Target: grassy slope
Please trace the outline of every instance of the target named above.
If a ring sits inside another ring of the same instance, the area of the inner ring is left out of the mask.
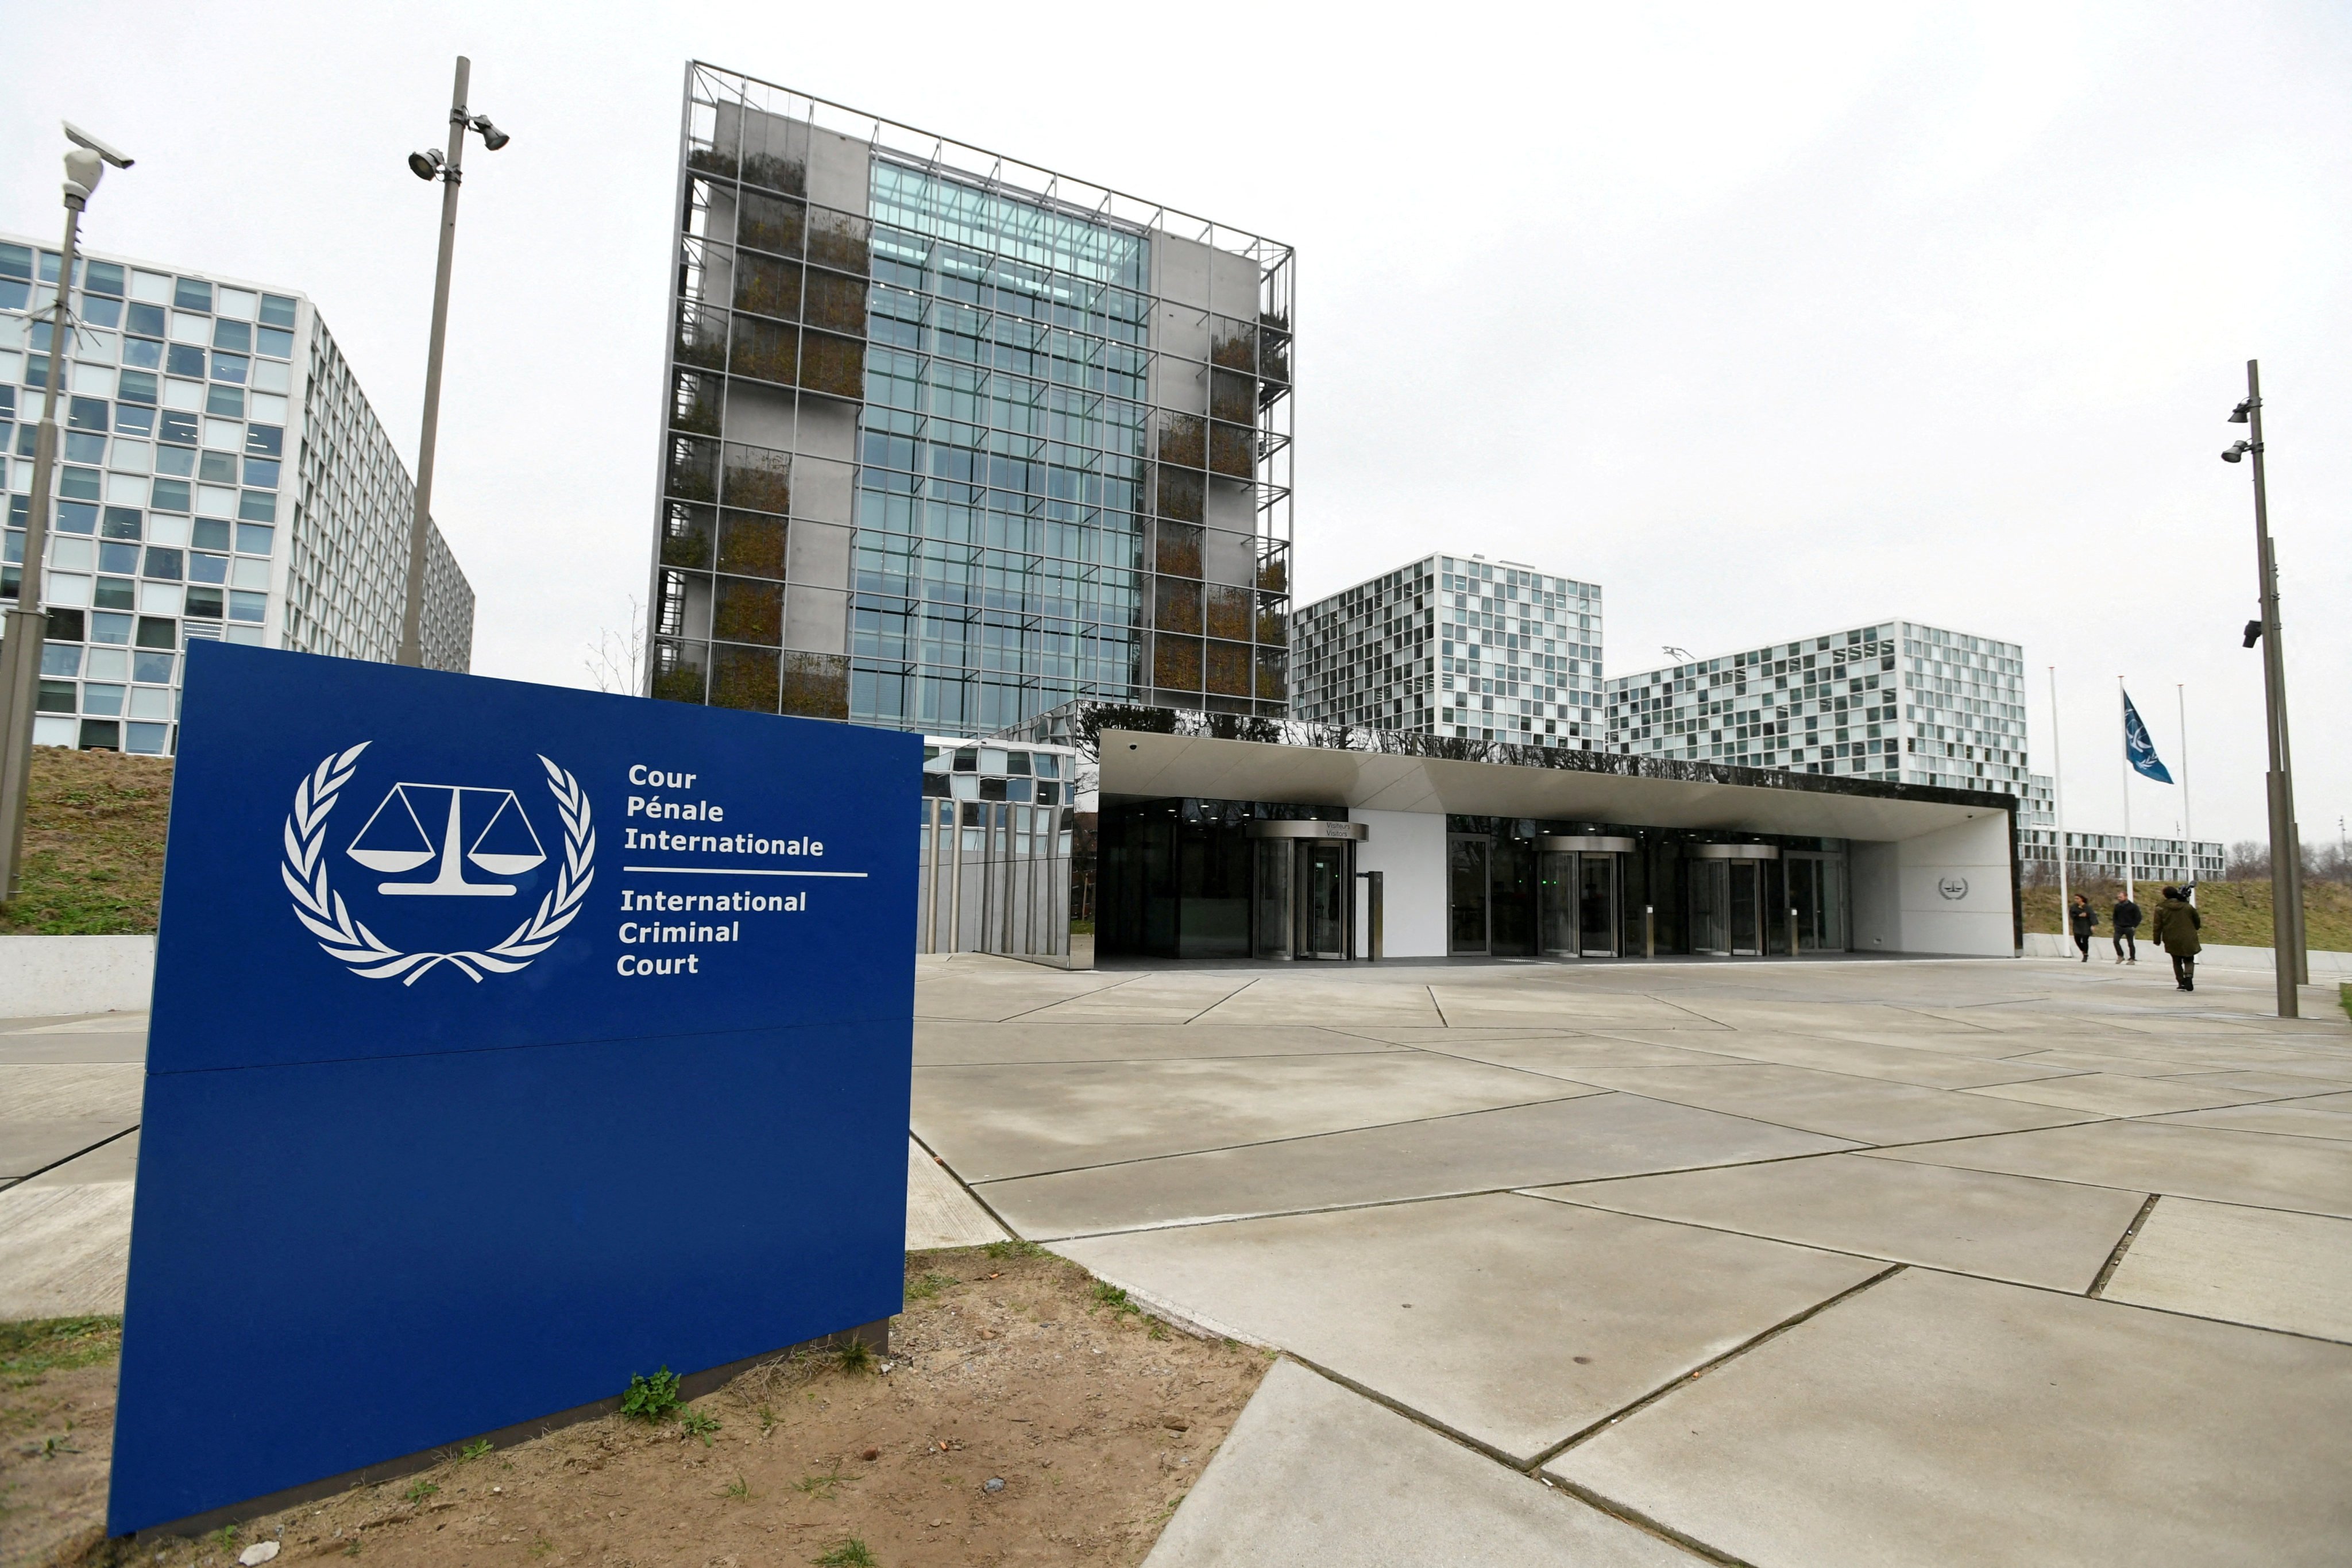
[[[41,746],[34,752],[20,896],[0,917],[0,931],[25,934],[149,933],[156,931],[173,767],[170,760]]]
[[[2271,946],[2271,885],[2264,881],[2203,882],[2197,890],[2204,942],[2264,947]],[[2352,952],[2352,887],[2309,879],[2304,884],[2308,947],[2318,950]],[[2057,889],[2053,887],[2024,889],[2025,928],[2028,931],[2060,932]],[[2098,937],[2103,941],[2111,935],[2107,916],[2120,885],[2102,884],[2079,889],[2089,894],[2100,916]],[[2147,937],[2162,884],[2140,883],[2136,889],[2145,915],[2140,935]]]

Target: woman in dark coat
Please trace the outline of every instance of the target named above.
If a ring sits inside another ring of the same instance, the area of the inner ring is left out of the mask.
[[[2097,928],[2098,919],[2096,911],[2089,903],[2085,895],[2079,892],[2073,895],[2072,902],[2067,912],[2070,929],[2083,962],[2087,963],[2090,942]]]
[[[2177,888],[2167,887],[2155,914],[2151,936],[2171,957],[2179,988],[2185,992],[2194,992],[2194,957],[2200,950],[2201,915]]]

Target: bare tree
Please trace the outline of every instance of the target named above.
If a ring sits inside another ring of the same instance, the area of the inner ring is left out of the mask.
[[[630,618],[625,632],[604,628],[582,662],[598,690],[626,695],[645,695],[645,631],[641,602],[634,595],[629,598]]]

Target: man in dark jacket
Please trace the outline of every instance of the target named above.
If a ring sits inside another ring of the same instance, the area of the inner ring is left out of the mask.
[[[2179,988],[2185,992],[2194,992],[2194,956],[2202,949],[2199,935],[2202,920],[2196,908],[2186,900],[2177,888],[2167,887],[2154,918],[2152,937],[2171,957]]]
[[[2111,926],[2116,963],[2137,964],[2136,932],[2142,921],[2142,910],[2126,894],[2117,897],[2111,914]]]

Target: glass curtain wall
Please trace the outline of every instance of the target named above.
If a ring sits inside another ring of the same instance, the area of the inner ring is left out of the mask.
[[[653,696],[958,734],[993,733],[1077,700],[1159,702],[1276,719],[1287,713],[1291,254],[1286,247],[700,63],[688,66],[660,516],[650,603]]]

